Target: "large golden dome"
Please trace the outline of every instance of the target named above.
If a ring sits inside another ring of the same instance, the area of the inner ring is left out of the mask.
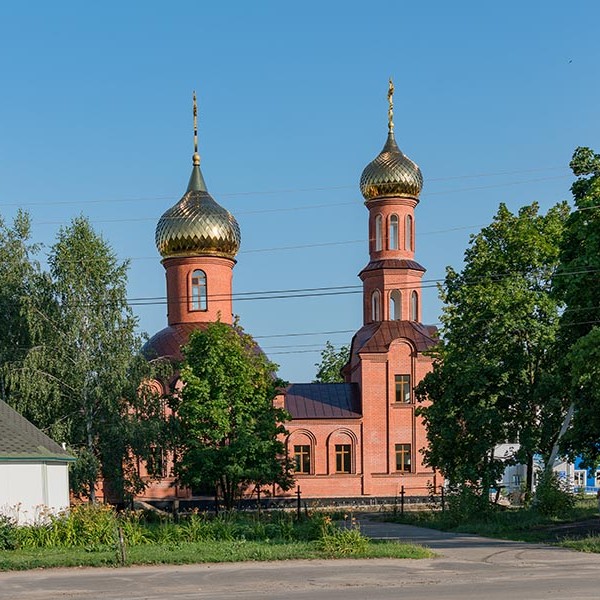
[[[199,157],[196,152],[194,156],[194,165],[187,191],[180,201],[164,213],[157,224],[155,238],[157,249],[163,258],[206,255],[220,256],[233,259],[239,250],[241,239],[239,225],[231,213],[217,203],[208,192],[199,165]]]
[[[402,153],[395,140],[393,131],[390,131],[386,142],[382,150],[376,158],[364,168],[360,181],[361,194],[367,201],[381,197],[400,196],[413,198],[417,200],[423,185],[423,178],[419,166]]]
[[[161,217],[156,227],[155,238],[157,249],[163,258],[207,255],[225,257],[233,260],[239,249],[241,241],[239,225],[231,213],[219,205],[208,192],[200,167],[200,157],[198,152],[196,95],[194,91],[193,98],[194,147],[194,153],[192,158],[193,168],[186,192],[179,202],[165,212]]]

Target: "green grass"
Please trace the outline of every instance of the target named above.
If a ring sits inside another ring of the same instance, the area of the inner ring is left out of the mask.
[[[583,552],[596,553],[600,553],[600,536],[596,535],[578,539],[565,539],[559,544],[562,546]]]
[[[298,520],[290,513],[279,511],[260,515],[244,513],[223,514],[217,517],[199,513],[183,516],[179,521],[138,511],[118,514],[109,507],[80,505],[59,516],[49,516],[38,523],[19,527],[7,520],[0,521],[0,570],[23,569],[65,566],[119,566],[123,564],[170,564],[354,557],[359,558],[424,558],[433,556],[430,551],[421,547],[393,542],[381,543],[368,541],[354,523],[351,527],[339,527],[327,513],[315,512]],[[118,539],[123,536],[126,557],[123,562]]]
[[[337,553],[323,550],[319,541],[297,542],[265,542],[236,540],[232,541],[216,541],[193,543],[178,543],[162,545],[148,544],[128,547],[126,551],[126,565],[215,563],[222,562],[255,561],[273,561],[297,559],[373,558],[405,558],[412,559],[429,558],[435,555],[427,549],[416,545],[391,542],[369,542],[362,551],[354,553]],[[52,548],[0,551],[0,570],[21,570],[39,568],[86,566],[94,567],[109,566],[120,566],[120,560],[116,548],[98,547],[90,550],[79,548]]]
[[[545,516],[531,508],[499,508],[488,512],[468,516],[458,515],[450,511],[423,511],[405,512],[404,516],[392,515],[381,517],[387,521],[404,523],[452,532],[476,534],[481,536],[520,541],[556,543],[565,546],[583,550],[584,540],[562,540],[556,526],[563,525],[597,517],[597,504],[595,499],[584,498],[577,501],[573,507],[558,517]],[[598,541],[589,543],[588,547],[598,547]],[[598,550],[585,549],[589,552]],[[592,537],[591,540],[599,540]]]

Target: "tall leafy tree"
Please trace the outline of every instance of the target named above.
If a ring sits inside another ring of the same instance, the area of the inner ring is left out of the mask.
[[[191,334],[189,343],[184,349],[185,360],[181,372],[182,385],[177,412],[181,434],[176,470],[180,481],[188,486],[210,488],[221,498],[226,509],[230,510],[241,493],[250,484],[276,484],[287,490],[292,483],[290,462],[286,457],[282,437],[285,433],[283,422],[289,418],[285,411],[274,406],[273,400],[281,382],[275,376],[276,366],[268,360],[250,336],[244,333],[240,327],[217,322]]]
[[[139,353],[142,341],[136,333],[136,319],[126,301],[127,263],[120,263],[106,241],[96,234],[85,218],[77,218],[67,227],[61,229],[48,257],[50,272],[37,278],[36,291],[29,299],[28,318],[32,339],[31,348],[13,374],[12,381],[18,391],[17,406],[25,415],[59,441],[65,441],[78,457],[72,476],[73,488],[95,501],[97,482],[103,477],[107,496],[118,501],[144,486],[137,476],[134,455],[147,456],[162,427],[160,402],[144,382],[152,376],[152,367]]]
[[[440,294],[444,302],[441,338],[432,372],[426,376],[417,391],[421,400],[432,400],[419,409],[427,426],[430,445],[424,454],[427,463],[441,471],[451,483],[464,484],[484,492],[498,479],[506,464],[494,456],[494,447],[503,442],[520,442],[520,450],[513,460],[532,465],[534,453],[548,454],[559,429],[565,403],[555,387],[553,346],[558,328],[560,302],[550,294],[550,282],[558,263],[559,243],[568,211],[566,204],[560,204],[541,215],[537,203],[524,207],[515,215],[502,204],[490,225],[472,237],[461,273],[449,268]]]
[[[39,273],[39,265],[35,259],[39,247],[31,242],[31,225],[29,215],[19,210],[11,227],[7,226],[4,220],[0,218],[0,313],[2,317],[2,325],[0,329],[0,399],[11,403],[9,372],[12,365],[21,359],[30,346],[30,337],[26,314],[27,299],[35,292],[35,281]]]
[[[342,383],[344,380],[341,370],[348,362],[350,354],[350,347],[347,345],[337,348],[329,341],[327,341],[325,347],[321,352],[321,362],[314,364],[318,369],[314,383]]]
[[[570,166],[577,179],[572,186],[575,209],[569,217],[561,245],[560,266],[554,279],[554,292],[567,306],[561,317],[560,343],[562,362],[563,381],[574,408],[573,422],[563,438],[563,448],[573,455],[582,453],[590,465],[600,462],[600,382],[598,370],[600,362],[600,155],[589,148],[579,147],[574,152]]]

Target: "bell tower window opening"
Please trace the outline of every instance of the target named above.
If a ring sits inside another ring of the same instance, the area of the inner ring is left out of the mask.
[[[207,310],[207,280],[205,272],[201,270],[196,270],[192,272],[191,281],[191,310]]]
[[[371,299],[371,303],[372,321],[376,322],[381,320],[381,296],[379,290],[375,290],[372,294]]]
[[[382,251],[382,217],[379,213],[375,218],[375,251]]]
[[[410,310],[411,314],[410,316],[410,320],[414,321],[418,321],[418,295],[416,291],[413,291],[411,295],[411,299]]]
[[[393,290],[390,295],[389,304],[389,320],[401,320],[402,316],[401,301],[401,294],[399,290]]]
[[[407,215],[405,223],[406,227],[405,238],[405,250],[413,250],[413,219],[411,215]]]
[[[389,223],[389,237],[388,244],[390,250],[397,250],[399,247],[399,220],[397,215],[394,214],[390,216]]]

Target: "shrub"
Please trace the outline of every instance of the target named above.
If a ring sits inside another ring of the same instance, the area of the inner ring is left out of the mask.
[[[5,515],[0,515],[0,550],[14,550],[17,546],[17,540],[16,525],[14,521]]]
[[[341,528],[335,525],[329,517],[324,517],[322,525],[322,534],[319,543],[319,547],[322,551],[331,556],[344,556],[355,555],[364,553],[368,549],[369,543],[368,539],[363,536],[357,523],[353,521],[346,527]]]
[[[569,490],[566,482],[558,477],[553,471],[549,473],[544,473],[540,478],[536,490],[533,507],[536,511],[545,516],[552,517],[562,516],[574,507],[576,498]]]

